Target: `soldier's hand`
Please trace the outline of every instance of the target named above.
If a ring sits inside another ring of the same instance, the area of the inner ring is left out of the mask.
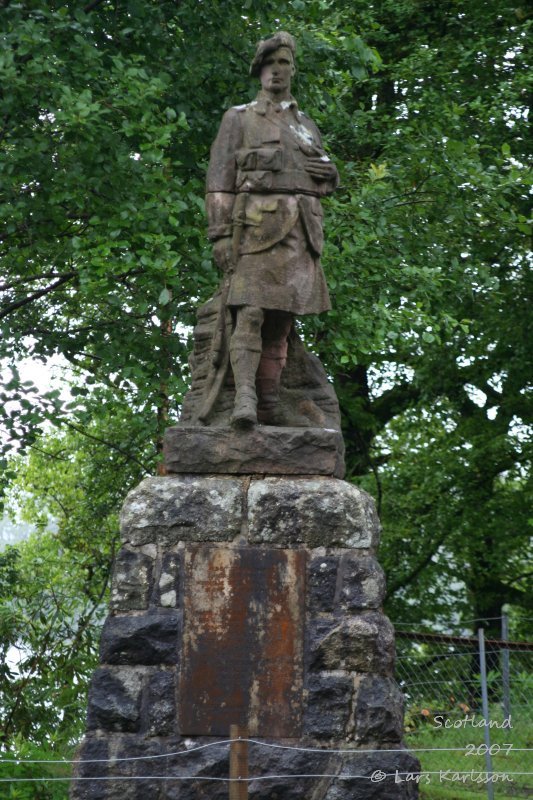
[[[232,236],[225,236],[215,241],[213,248],[213,256],[215,263],[220,270],[227,273],[232,267]]]
[[[323,160],[328,157],[318,157],[309,157],[306,159],[305,168],[308,173],[315,179],[320,181],[333,180],[336,178],[337,170],[333,162],[329,160]]]

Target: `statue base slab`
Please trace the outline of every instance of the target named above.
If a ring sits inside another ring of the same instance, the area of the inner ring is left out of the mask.
[[[258,426],[248,431],[241,431],[228,427],[212,427],[185,425],[177,425],[166,430],[164,441],[164,460],[167,474],[245,474],[322,475],[340,478],[344,477],[344,447],[342,435],[338,430],[325,428]]]

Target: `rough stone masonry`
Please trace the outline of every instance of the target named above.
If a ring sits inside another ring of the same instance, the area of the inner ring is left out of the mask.
[[[394,638],[392,626],[381,609],[385,588],[384,574],[375,556],[379,538],[379,523],[371,497],[351,484],[329,475],[285,476],[177,474],[146,479],[128,495],[122,514],[122,546],[115,563],[109,615],[101,639],[101,662],[90,687],[86,737],[80,750],[76,778],[110,777],[106,780],[74,780],[71,800],[179,800],[228,797],[228,784],[187,778],[228,778],[228,746],[222,745],[186,754],[195,746],[227,738],[230,723],[246,725],[251,736],[272,743],[324,749],[324,754],[250,746],[250,775],[287,775],[272,781],[251,781],[249,789],[251,798],[347,800],[351,798],[416,798],[414,783],[395,783],[394,772],[417,772],[418,764],[402,746],[402,697],[394,679]],[[295,774],[326,774],[338,777],[290,779]],[[379,782],[369,779],[379,770],[392,776]],[[347,755],[328,753],[328,749],[346,749]]]

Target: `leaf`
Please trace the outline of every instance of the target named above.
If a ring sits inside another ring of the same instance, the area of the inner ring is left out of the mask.
[[[386,162],[379,164],[371,163],[368,172],[368,174],[372,182],[378,181],[383,179],[389,175],[389,173]]]
[[[161,292],[159,296],[158,301],[160,305],[166,305],[170,302],[171,298],[171,293],[169,289],[165,287]]]

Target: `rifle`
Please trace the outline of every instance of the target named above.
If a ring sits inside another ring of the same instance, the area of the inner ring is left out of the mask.
[[[234,218],[232,232],[232,255],[230,268],[225,272],[219,299],[219,309],[210,352],[210,366],[206,381],[202,406],[198,415],[198,420],[206,424],[221,391],[227,372],[230,359],[228,335],[228,329],[232,323],[231,317],[227,304],[227,300],[231,284],[233,273],[237,263],[244,219],[244,207],[247,195],[239,194],[236,199],[233,216]]]

